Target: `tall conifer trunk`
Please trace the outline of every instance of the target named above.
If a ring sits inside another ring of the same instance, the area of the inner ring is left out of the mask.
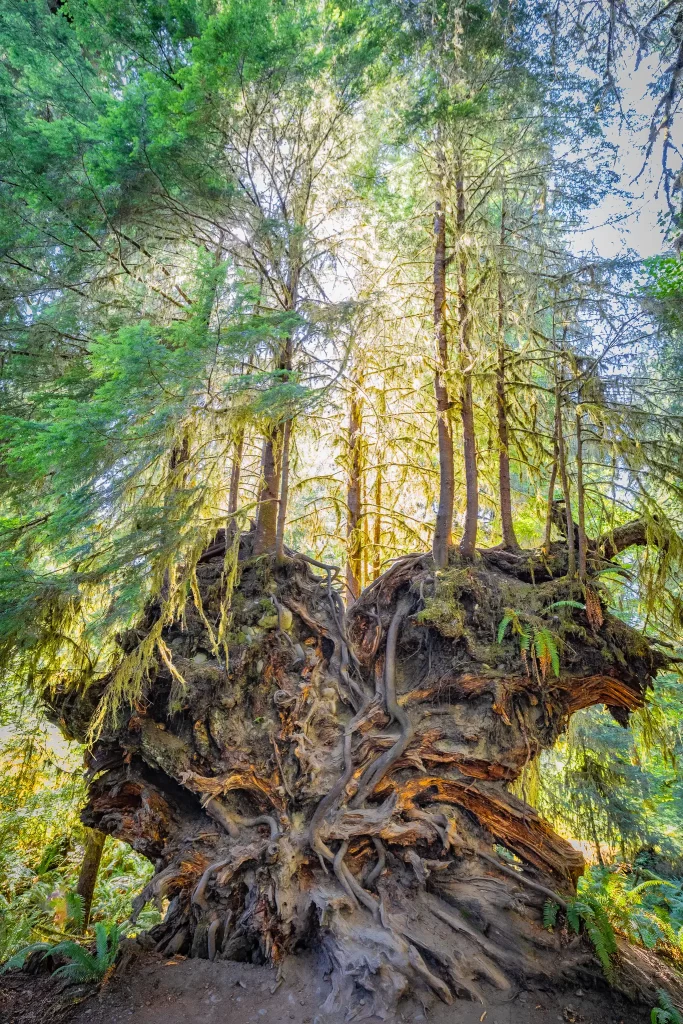
[[[496,389],[499,459],[499,490],[502,538],[504,548],[517,551],[519,547],[515,532],[512,514],[509,449],[509,439],[506,386],[506,355],[504,290],[505,212],[505,201],[503,192],[501,216],[500,253],[500,264],[498,276],[498,355],[496,377]]]
[[[286,514],[288,493],[290,422],[285,419],[271,426],[265,436],[262,453],[261,474],[263,485],[260,493],[254,547],[255,554],[261,554],[282,547],[284,540],[284,526]],[[278,368],[282,373],[283,382],[287,380],[292,369],[293,349],[293,340],[290,334],[280,348]],[[284,466],[285,474],[281,473]]]
[[[361,522],[362,512],[363,440],[362,436],[363,404],[362,397],[358,386],[354,385],[350,401],[348,436],[347,522],[346,526],[347,552],[346,583],[349,603],[353,603],[360,596],[361,584],[363,547],[362,526]],[[362,377],[357,383],[362,385]]]
[[[277,527],[280,477],[279,470],[279,459],[283,426],[277,425],[269,428],[263,442],[261,462],[261,474],[262,484],[259,499],[254,546],[254,554],[260,555],[275,548],[277,536]]]
[[[557,440],[558,444],[558,460],[560,476],[565,506],[565,512],[567,539],[568,572],[571,577],[576,571],[575,537],[571,503],[571,496],[570,483],[567,468],[566,452],[563,427],[562,406],[562,377],[557,390],[557,398],[559,411]]]
[[[375,512],[373,526],[373,551],[372,576],[373,580],[377,579],[380,575],[381,563],[381,544],[382,522],[381,510],[382,496],[382,465],[377,465],[374,488],[374,498]]]
[[[292,419],[287,419],[284,424],[282,434],[282,446],[280,482],[280,493],[277,520],[276,539],[276,554],[279,561],[284,560],[284,537],[288,503],[290,456]]]
[[[466,224],[466,201],[463,163],[460,159],[456,172],[456,224],[458,244],[458,298],[459,344],[462,379],[460,404],[463,435],[463,449],[466,490],[466,505],[465,524],[460,546],[461,555],[471,559],[475,552],[478,523],[478,478],[473,396],[472,354],[470,339],[471,317],[467,277],[467,257],[464,247],[464,239]]]
[[[587,544],[585,518],[585,492],[583,470],[583,435],[582,414],[579,406],[576,412],[576,441],[577,445],[576,466],[577,477],[578,545],[578,574],[582,580],[586,578],[587,560]]]
[[[229,527],[231,526],[235,515],[239,506],[239,492],[240,484],[245,432],[243,427],[240,427],[234,440],[233,458],[230,479],[228,505],[228,513]]]
[[[452,540],[452,528],[454,505],[454,456],[452,426],[446,377],[448,366],[448,342],[446,316],[446,229],[445,212],[442,200],[438,199],[435,203],[434,228],[433,301],[433,318],[436,348],[435,392],[436,396],[438,449],[440,478],[439,503],[437,512],[432,551],[436,566],[443,569],[448,563],[448,553]]]
[[[559,400],[558,388],[556,383],[555,392],[555,412],[553,434],[553,458],[548,489],[548,494],[543,548],[544,552],[550,552],[552,530],[555,488],[557,477],[559,456],[558,441],[560,407]]]

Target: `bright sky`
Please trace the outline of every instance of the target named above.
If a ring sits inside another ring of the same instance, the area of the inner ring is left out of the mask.
[[[641,175],[652,113],[656,101],[648,93],[648,84],[657,76],[656,62],[644,62],[635,70],[635,55],[632,56],[622,77],[625,122],[616,121],[607,132],[608,141],[617,148],[611,167],[619,176],[619,181],[611,192],[587,217],[587,229],[576,236],[575,248],[585,250],[594,247],[602,257],[609,258],[624,255],[630,248],[643,258],[660,253],[669,247],[663,242],[663,233],[658,223],[658,215],[665,209],[665,198],[660,187],[661,149],[659,145],[655,145],[650,162]]]

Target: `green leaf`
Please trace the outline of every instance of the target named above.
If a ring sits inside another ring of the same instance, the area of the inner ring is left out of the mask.
[[[549,930],[553,929],[556,923],[559,909],[560,909],[558,904],[551,900],[546,900],[543,912],[543,927]]]

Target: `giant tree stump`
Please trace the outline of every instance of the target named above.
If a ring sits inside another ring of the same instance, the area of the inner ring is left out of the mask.
[[[204,620],[217,621],[223,593],[223,547],[219,539],[197,567],[204,614],[191,603],[184,618],[163,631],[177,678],[161,658],[151,666],[144,694],[106,727],[90,754],[91,782],[84,823],[125,841],[154,862],[156,874],[134,904],[137,912],[150,899],[168,900],[164,920],[151,933],[158,950],[204,957],[276,962],[304,947],[321,949],[332,981],[327,1010],[364,998],[363,1013],[385,1013],[408,991],[450,1000],[457,994],[479,998],[487,985],[503,991],[521,981],[555,980],[589,960],[590,951],[542,928],[543,905],[570,897],[583,867],[581,855],[508,790],[529,762],[558,738],[575,710],[603,702],[624,723],[666,660],[638,633],[608,613],[595,583],[582,590],[565,576],[566,551],[556,544],[550,554],[482,552],[469,565],[454,555],[448,569],[438,575],[429,555],[399,559],[346,613],[331,578],[296,555],[282,566],[269,557],[243,560],[233,602],[228,666],[212,647]],[[64,728],[82,739],[94,706],[111,683],[110,676],[84,693],[57,693],[52,705]],[[500,644],[496,634],[508,608],[531,634],[548,629],[561,659],[558,676],[546,649],[509,632]],[[122,638],[122,657],[146,636],[159,613],[153,605],[137,628]]]

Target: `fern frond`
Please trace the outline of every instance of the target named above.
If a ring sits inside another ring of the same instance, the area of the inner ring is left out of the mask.
[[[72,960],[75,964],[84,968],[91,969],[95,963],[95,958],[82,946],[79,943],[72,940],[65,940],[52,947],[51,952],[52,955],[62,955]]]
[[[607,980],[611,982],[614,977],[614,969],[612,964],[610,951],[606,942],[603,933],[594,920],[589,919],[585,921],[586,930],[590,938],[602,967]]]
[[[103,974],[114,962],[118,951],[120,936],[120,931],[116,924],[112,924],[108,925],[99,921],[95,926],[95,935],[97,954],[97,962]]]
[[[658,990],[658,1005],[651,1012],[651,1020],[652,1024],[683,1024],[683,1018],[672,1002],[668,993],[664,990]]]
[[[559,905],[551,900],[546,900],[543,911],[543,927],[550,931],[555,926],[559,909]]]
[[[568,922],[570,926],[577,935],[580,930],[581,919],[577,908],[576,901],[574,899],[568,903],[566,914]]]
[[[84,918],[85,902],[84,898],[81,894],[74,892],[67,892],[65,896],[65,908],[67,921],[72,923],[76,931],[83,927]]]
[[[585,604],[574,600],[560,600],[552,603],[545,608],[545,611],[549,611],[560,608],[572,608],[580,610],[585,610]]]
[[[513,620],[515,614],[506,609],[504,616],[499,625],[497,633],[497,643],[500,644],[503,640],[508,627]]]
[[[545,678],[548,668],[552,667],[555,676],[559,678],[560,667],[559,654],[556,639],[551,631],[545,628],[534,630],[534,646],[537,657],[541,666],[543,677]]]
[[[50,943],[38,942],[29,945],[20,950],[6,961],[4,965],[0,968],[0,975],[12,969],[21,969],[30,955],[35,952],[47,952],[51,950]]]

